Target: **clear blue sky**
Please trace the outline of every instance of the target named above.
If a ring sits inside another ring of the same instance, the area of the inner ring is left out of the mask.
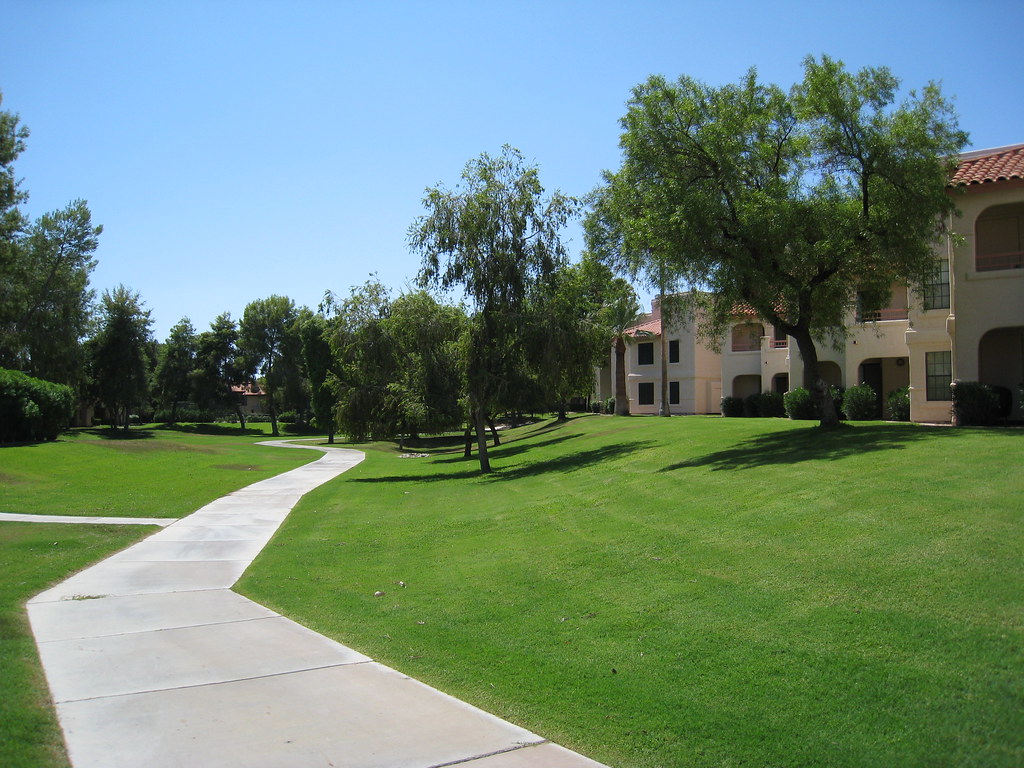
[[[652,74],[689,75],[715,85],[735,81],[752,65],[764,80],[787,87],[799,79],[801,58],[826,53],[854,68],[885,64],[911,89],[936,79],[954,100],[974,149],[1024,142],[1024,62],[1017,36],[1024,23],[1021,0],[912,0],[695,2],[485,2],[328,2],[84,0],[5,0],[0,6],[0,82],[4,109],[19,113],[32,135],[16,169],[31,197],[25,209],[33,218],[79,197],[88,199],[95,221],[104,226],[91,286],[100,292],[122,283],[139,292],[153,314],[158,339],[184,315],[201,331],[223,310],[238,318],[249,301],[278,293],[314,308],[327,288],[343,295],[374,272],[397,293],[414,279],[420,264],[406,246],[406,231],[421,209],[425,186],[455,185],[466,160],[511,143],[538,165],[546,188],[582,196],[598,183],[601,170],[619,166],[618,123],[632,87]],[[583,240],[577,226],[565,231],[571,252],[578,255]]]

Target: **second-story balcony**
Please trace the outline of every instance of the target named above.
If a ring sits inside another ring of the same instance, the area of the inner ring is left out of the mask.
[[[1008,251],[1010,252],[992,253],[983,254],[979,252],[976,256],[975,263],[976,271],[983,272],[1024,268],[1024,251]]]
[[[789,345],[788,342],[788,336],[783,338],[773,338],[769,339],[769,349],[787,349]]]
[[[865,323],[869,322],[890,321],[907,320],[909,317],[909,310],[905,307],[890,307],[872,312],[858,312],[857,317],[857,322]]]

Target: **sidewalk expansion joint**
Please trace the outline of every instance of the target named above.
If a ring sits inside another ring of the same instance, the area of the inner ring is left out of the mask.
[[[517,745],[492,752],[477,755],[453,761],[431,765],[427,768],[448,768],[451,766],[464,765],[475,761],[484,759],[542,745],[550,742],[546,739],[540,739],[534,742],[521,743]]]
[[[268,679],[321,670],[348,667],[376,663],[371,659],[320,665],[273,673],[255,675],[201,683],[186,684],[95,696],[55,700],[56,704],[67,704],[83,702],[117,699],[172,691],[198,689],[226,685],[230,685],[255,680]]]

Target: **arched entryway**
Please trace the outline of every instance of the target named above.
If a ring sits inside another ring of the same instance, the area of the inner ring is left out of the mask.
[[[868,384],[876,393],[877,417],[889,418],[890,414],[885,411],[885,406],[888,394],[893,391],[909,385],[910,381],[908,357],[890,357],[888,358],[872,358],[864,360],[858,368],[857,384]]]
[[[840,366],[835,361],[820,361],[818,365],[819,375],[822,380],[828,385],[832,387],[839,387],[843,386],[842,372]]]
[[[984,383],[1009,389],[1013,398],[1013,408],[1011,418],[1019,419],[1023,416],[1020,399],[1020,391],[1024,384],[1024,327],[994,329],[986,333],[979,342],[978,357],[979,380]]]

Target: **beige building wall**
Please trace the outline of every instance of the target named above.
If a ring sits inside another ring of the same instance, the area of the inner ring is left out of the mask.
[[[949,265],[949,307],[926,309],[921,294],[896,285],[889,308],[862,325],[851,315],[849,336],[839,350],[820,342],[817,352],[823,377],[832,385],[848,387],[867,381],[880,393],[883,404],[888,393],[903,386],[909,386],[912,422],[950,422],[953,413],[944,380],[979,381],[1009,388],[1013,394],[1012,419],[1024,419],[1021,391],[1024,386],[1024,179],[1020,178],[1020,157],[1024,145],[968,154],[960,167],[974,173],[970,164],[978,159],[1017,157],[1008,175],[988,180],[988,165],[981,172],[985,179],[954,177],[959,184],[956,201],[961,214],[950,223],[959,237],[936,244],[936,259]],[[755,392],[775,390],[785,379],[789,390],[804,384],[801,356],[790,338],[785,345],[769,325],[763,324],[759,332],[728,333],[718,354],[698,344],[692,327],[668,328],[669,339],[680,339],[680,363],[670,364],[668,378],[680,382],[680,403],[672,408],[673,413],[719,413],[721,396],[744,397]],[[660,338],[653,337],[654,351],[650,365],[638,365],[635,342],[627,354],[632,413],[657,413],[660,394]],[[654,384],[654,403],[639,405],[639,385]],[[936,373],[939,364],[949,359],[948,373]],[[978,242],[987,256],[979,270]],[[928,398],[930,372],[933,399]],[[979,218],[984,225],[979,236]]]

